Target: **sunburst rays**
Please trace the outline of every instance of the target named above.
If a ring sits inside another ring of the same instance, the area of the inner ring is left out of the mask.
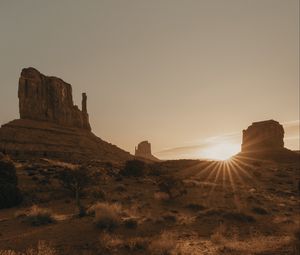
[[[230,194],[233,203],[237,209],[241,209],[242,206],[240,196],[240,189],[246,189],[257,185],[256,181],[252,174],[253,164],[250,163],[257,159],[237,155],[226,160],[216,161],[212,161],[200,162],[191,167],[184,170],[191,174],[188,174],[190,179],[194,179],[199,181],[202,185],[199,186],[199,192],[205,191],[205,194],[207,194],[207,201],[215,200],[216,193],[225,195],[223,196]],[[209,187],[208,191],[205,190],[208,186]],[[224,199],[224,203],[226,203],[225,198]]]

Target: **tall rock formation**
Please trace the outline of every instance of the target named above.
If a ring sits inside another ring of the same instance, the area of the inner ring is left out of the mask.
[[[18,92],[20,117],[22,119],[27,119],[52,122],[64,126],[76,127],[91,130],[89,122],[89,117],[87,111],[87,98],[85,93],[82,94],[82,111],[75,105],[73,104],[72,89],[71,85],[56,77],[48,77],[42,74],[34,68],[26,68],[22,70],[19,80],[19,88]]]
[[[237,156],[239,157],[256,160],[257,159],[269,159],[277,161],[289,161],[300,160],[299,155],[293,151],[289,150],[284,147],[284,129],[282,125],[278,122],[274,120],[267,120],[265,121],[255,122],[251,125],[245,130],[243,130],[243,138],[241,148],[241,152]]]
[[[138,157],[147,159],[156,161],[159,159],[155,157],[154,157],[151,152],[151,144],[147,141],[143,141],[138,144],[138,145],[135,149],[135,156]]]
[[[73,104],[72,91],[71,85],[56,77],[49,77],[42,74],[34,68],[27,68],[22,70],[19,82],[19,92],[18,90],[19,101],[20,119],[14,120],[1,126],[0,131],[0,153],[8,154],[13,158],[20,158],[24,159],[42,157],[64,159],[62,160],[74,161],[92,159],[110,161],[124,161],[134,158],[129,153],[121,149],[116,146],[106,142],[94,135],[91,131],[87,109],[87,97],[85,93],[82,94],[82,110],[79,110],[77,106]]]
[[[255,122],[245,130],[243,132],[242,151],[250,151],[271,150],[280,149],[284,148],[284,140],[283,142],[284,134],[284,129],[282,125],[278,122],[273,120],[269,120],[265,121]]]

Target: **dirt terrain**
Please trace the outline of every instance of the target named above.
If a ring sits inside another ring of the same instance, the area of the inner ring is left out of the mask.
[[[0,254],[18,254],[7,252],[10,250],[27,253],[29,249],[43,249],[45,253],[33,253],[37,254],[259,254],[263,255],[286,254],[297,254],[297,238],[295,234],[299,225],[300,200],[298,187],[299,177],[299,162],[281,164],[270,161],[247,161],[236,158],[228,161],[206,161],[186,160],[168,161],[156,163],[146,163],[141,172],[135,176],[122,175],[123,164],[111,162],[90,161],[83,165],[94,178],[83,191],[81,204],[87,209],[97,203],[110,207],[108,214],[112,213],[116,222],[113,228],[101,228],[92,212],[80,217],[72,194],[62,187],[58,177],[59,173],[72,165],[64,162],[45,159],[26,161],[15,161],[20,188],[25,198],[19,207],[0,210]],[[26,220],[26,212],[32,210],[33,205],[50,210],[54,221],[36,225]]]

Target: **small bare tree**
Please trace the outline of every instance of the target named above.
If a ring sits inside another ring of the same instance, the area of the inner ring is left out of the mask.
[[[83,206],[81,204],[80,198],[82,194],[82,192],[90,183],[90,177],[88,172],[86,168],[82,166],[80,167],[76,167],[73,169],[64,169],[60,174],[59,178],[61,183],[64,188],[70,191],[71,191],[75,198],[77,207],[79,212],[79,215],[82,216],[85,214],[85,210]]]

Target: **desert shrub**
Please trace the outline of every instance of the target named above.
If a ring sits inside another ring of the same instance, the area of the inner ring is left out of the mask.
[[[77,207],[79,212],[79,216],[84,216],[85,214],[85,210],[81,204],[81,202],[80,198],[83,194],[83,190],[89,185],[91,180],[90,179],[89,173],[86,168],[82,167],[76,167],[74,168],[67,168],[60,172],[59,179],[63,187],[68,190],[72,192],[75,198]]]
[[[121,222],[121,215],[120,217],[121,207],[117,204],[102,203],[98,203],[94,205],[87,211],[90,213],[94,213],[95,216],[94,221],[96,226],[101,229],[105,229],[110,231],[119,226]]]
[[[8,184],[0,184],[0,209],[13,207],[14,206],[19,205],[22,201],[22,195],[18,187],[12,184],[6,183]]]
[[[138,222],[136,218],[130,217],[132,218],[128,218],[124,219],[123,223],[125,227],[129,229],[133,229],[137,228],[138,224]]]
[[[55,219],[52,212],[48,209],[45,208],[41,208],[35,205],[30,208],[30,210],[26,213],[25,211],[25,221],[33,226],[38,226],[50,224],[55,222]]]
[[[149,248],[148,248],[151,254],[156,255],[170,255],[176,247],[176,239],[173,233],[169,232],[163,232],[157,237],[152,240],[149,245]]]
[[[122,248],[124,244],[124,241],[118,237],[114,235],[110,235],[109,233],[103,232],[100,236],[99,240],[101,247],[110,251],[111,250],[116,250]]]
[[[0,161],[0,183],[8,183],[12,184],[17,185],[17,181],[16,170],[14,164],[10,161],[5,159]]]
[[[140,237],[133,237],[135,238],[131,238],[125,241],[123,245],[127,250],[134,252],[142,252],[147,250],[148,248],[149,243],[148,239]]]
[[[112,235],[106,232],[103,232],[100,236],[99,240],[100,242],[101,247],[105,249],[109,252],[113,251],[115,252],[121,249],[125,249],[132,252],[142,252],[147,250],[149,242],[148,239],[140,237],[133,237],[125,239],[121,239],[121,238],[115,235]]]
[[[201,211],[205,209],[206,208],[202,205],[195,203],[191,203],[186,206],[186,207],[191,210],[197,212],[197,211]]]
[[[268,213],[269,212],[265,209],[261,207],[253,207],[252,210],[254,213],[262,215],[267,215]]]
[[[22,201],[22,196],[20,191],[17,186],[18,181],[17,180],[16,170],[14,164],[10,161],[6,159],[4,159],[0,161],[0,209],[5,208],[9,208],[17,205],[21,203]]]
[[[186,189],[185,189],[182,181],[173,177],[174,176],[163,176],[158,184],[159,191],[162,192],[167,193],[171,199],[177,198],[186,194],[187,193]]]
[[[140,177],[145,175],[146,167],[146,163],[140,160],[130,160],[126,162],[124,167],[120,172],[121,175],[128,177]]]
[[[36,248],[30,248],[28,249],[24,252],[19,252],[12,250],[5,250],[1,251],[0,249],[0,255],[57,255],[58,253],[52,246],[44,241],[39,241]]]
[[[224,225],[222,224],[220,224],[211,236],[210,238],[211,242],[213,242],[215,244],[221,244],[225,242],[225,238],[224,235],[226,230]]]

